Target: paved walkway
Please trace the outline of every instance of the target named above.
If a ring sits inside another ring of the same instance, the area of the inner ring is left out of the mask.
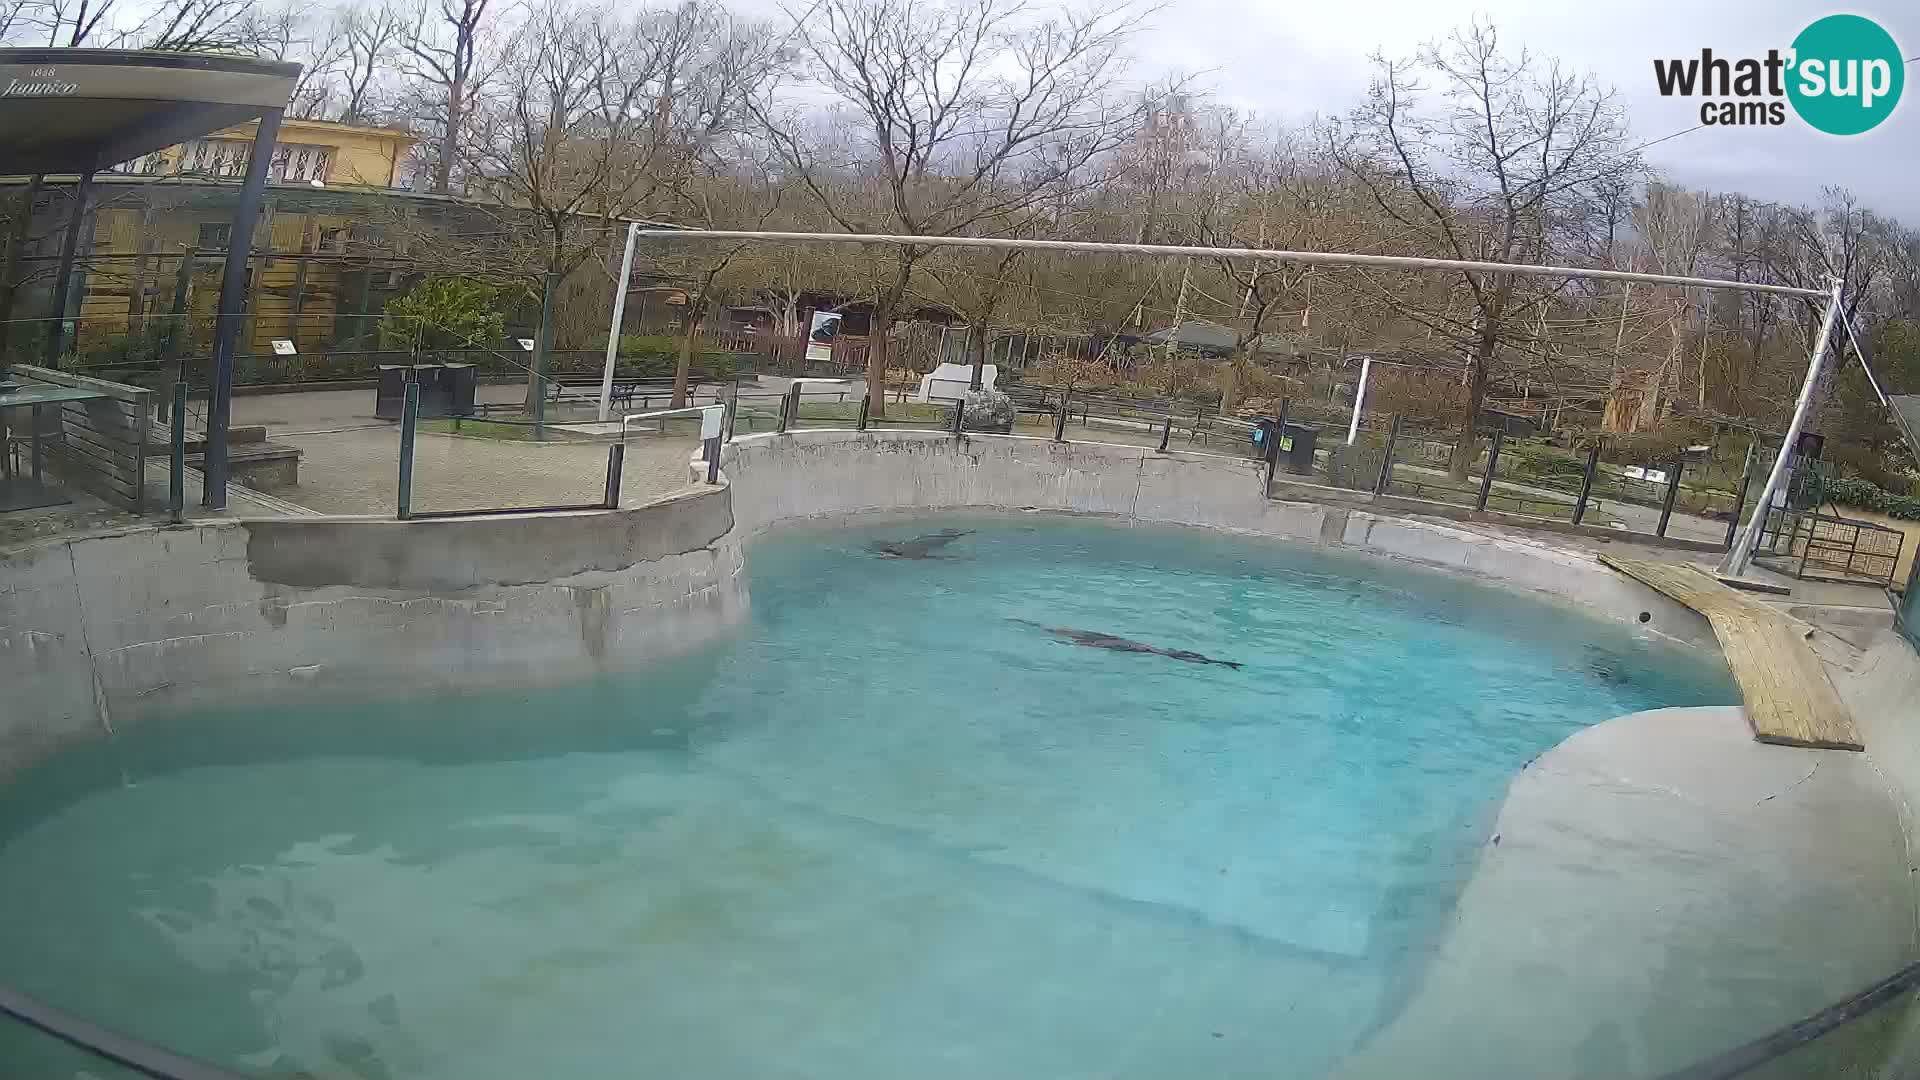
[[[607,442],[526,442],[422,433],[416,439],[412,506],[417,510],[491,509],[518,506],[597,503],[603,498],[608,455]],[[303,450],[298,487],[276,493],[285,500],[326,513],[391,515],[396,510],[399,442],[397,427],[380,427],[280,438]],[[652,436],[630,439],[623,468],[622,505],[638,505],[689,486],[687,463],[697,447],[697,438]]]

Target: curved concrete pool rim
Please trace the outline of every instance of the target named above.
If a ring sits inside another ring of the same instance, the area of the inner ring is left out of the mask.
[[[562,681],[696,647],[746,616],[743,543],[790,519],[950,509],[1049,510],[1226,530],[1413,561],[1552,596],[1693,646],[1714,647],[1704,619],[1574,550],[1366,511],[1263,499],[1259,462],[1135,447],[942,433],[821,431],[744,438],[725,448],[725,483],[626,511],[416,522],[336,518],[217,522],[72,539],[0,556],[0,673],[16,704],[0,722],[0,774],[154,713],[219,702]],[[1812,952],[1777,956],[1781,1016],[1730,1018],[1733,1042],[1797,1018],[1896,969],[1917,951],[1904,826],[1920,755],[1897,723],[1867,724],[1870,750],[1885,737],[1891,756],[1791,750],[1750,743],[1738,708],[1639,713],[1589,728],[1538,760],[1518,778],[1426,983],[1353,1064],[1353,1075],[1392,1075],[1457,1020],[1447,1010],[1505,986],[1518,1010],[1607,961],[1590,1003],[1529,1026],[1528,1075],[1588,1075],[1593,1067],[1666,1068],[1633,1020],[1657,994],[1635,994],[1675,947],[1753,940],[1752,926],[1769,925]],[[1851,699],[1897,702],[1920,685],[1909,654],[1875,652],[1876,689],[1840,686]],[[1672,917],[1677,898],[1736,897],[1745,923]],[[1611,871],[1612,891],[1559,858],[1573,843]],[[1673,859],[1693,860],[1694,873],[1673,878]],[[1796,889],[1804,882],[1844,882],[1845,888]],[[1782,786],[1782,769],[1806,774]]]

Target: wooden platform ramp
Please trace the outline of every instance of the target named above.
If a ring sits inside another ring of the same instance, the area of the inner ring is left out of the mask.
[[[1694,567],[1601,554],[1600,561],[1707,616],[1742,693],[1749,724],[1757,741],[1812,748],[1863,750],[1863,745],[1850,713],[1833,688],[1822,665],[1805,641],[1802,630],[1774,608],[1746,597]]]

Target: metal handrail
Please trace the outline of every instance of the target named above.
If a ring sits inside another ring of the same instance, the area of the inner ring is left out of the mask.
[[[621,417],[621,440],[625,441],[630,423],[637,420],[662,419],[684,416],[705,416],[708,410],[719,409],[724,411],[725,406],[724,405],[691,406],[675,409],[655,410],[641,413],[625,414]]]
[[[1880,1008],[1920,985],[1920,962],[1907,967],[1831,1006],[1803,1019],[1713,1057],[1665,1074],[1659,1080],[1730,1080],[1778,1058]]]
[[[245,1080],[240,1075],[108,1029],[65,1011],[38,1001],[10,988],[0,986],[0,1012],[85,1052],[125,1067],[154,1080]]]

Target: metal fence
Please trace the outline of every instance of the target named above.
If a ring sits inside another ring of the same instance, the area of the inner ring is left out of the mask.
[[[1756,562],[1799,579],[1890,586],[1901,555],[1905,533],[1878,524],[1788,508],[1774,508],[1767,513],[1755,551]]]

